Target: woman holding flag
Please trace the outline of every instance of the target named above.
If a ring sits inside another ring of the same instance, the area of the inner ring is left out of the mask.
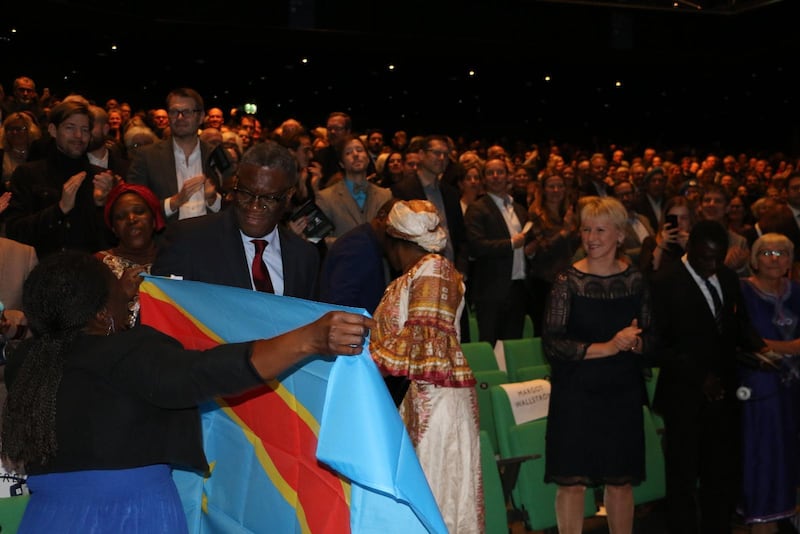
[[[128,300],[117,278],[99,259],[81,252],[62,252],[47,257],[31,273],[24,286],[23,305],[34,337],[22,342],[9,359],[5,374],[9,392],[4,408],[0,452],[4,461],[26,472],[32,495],[18,532],[101,533],[116,532],[187,533],[187,524],[171,473],[172,466],[204,472],[209,469],[202,447],[198,404],[215,396],[240,393],[255,388],[311,355],[359,355],[373,321],[359,314],[330,311],[315,321],[270,339],[222,345],[206,351],[186,351],[176,340],[145,325],[127,329]]]

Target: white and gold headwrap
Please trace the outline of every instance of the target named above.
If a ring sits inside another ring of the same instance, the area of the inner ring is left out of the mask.
[[[427,200],[410,200],[396,202],[390,212],[387,219],[387,233],[392,236],[412,242],[420,246],[428,252],[439,252],[446,246],[447,234],[440,224],[438,213],[435,206]]]

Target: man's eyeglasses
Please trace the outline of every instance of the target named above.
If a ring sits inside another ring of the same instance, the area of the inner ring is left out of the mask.
[[[5,128],[6,133],[22,133],[27,131],[29,129],[25,126],[10,126]]]
[[[789,252],[785,250],[762,250],[757,253],[763,257],[779,257],[788,256]]]
[[[255,201],[256,207],[263,210],[272,209],[285,200],[291,187],[278,195],[270,194],[256,195],[249,191],[238,186],[233,188],[234,197],[238,204],[243,207],[250,207]]]
[[[425,149],[425,153],[426,152],[433,154],[436,157],[443,158],[448,156],[449,152],[447,151],[438,150],[432,149]]]
[[[181,116],[187,118],[188,118],[194,115],[198,115],[201,111],[200,109],[183,109],[173,108],[168,110],[168,116],[173,119]]]

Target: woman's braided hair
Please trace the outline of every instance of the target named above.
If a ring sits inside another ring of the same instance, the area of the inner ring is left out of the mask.
[[[57,451],[56,426],[57,394],[62,377],[66,352],[79,333],[84,329],[92,318],[106,306],[109,296],[110,280],[115,280],[113,273],[99,260],[85,252],[67,251],[48,256],[32,270],[23,287],[23,308],[34,337],[25,341],[12,353],[11,358],[24,358],[10,386],[4,407],[0,437],[0,456],[16,467],[46,464]]]

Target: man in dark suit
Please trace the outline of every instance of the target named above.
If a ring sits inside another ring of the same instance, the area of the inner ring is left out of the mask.
[[[377,174],[377,166],[378,158],[382,153],[384,145],[382,132],[377,129],[371,129],[366,132],[367,140],[366,138],[367,151],[370,161],[367,170],[367,177]]]
[[[105,170],[111,171],[106,184],[95,184],[99,185],[106,185],[108,192],[121,179],[126,176],[130,161],[124,156],[121,144],[110,139],[108,134],[110,129],[108,113],[101,107],[94,105],[88,106],[94,118],[94,123],[89,144],[87,150],[87,156],[90,162],[101,173]]]
[[[418,146],[414,153],[419,161],[415,173],[407,175],[404,179],[392,185],[391,190],[394,197],[401,200],[429,200],[436,206],[442,225],[448,233],[447,245],[441,254],[448,258],[464,276],[467,284],[469,284],[469,258],[467,250],[467,241],[463,213],[460,206],[460,192],[453,186],[441,179],[449,164],[449,147],[445,136],[435,135],[428,135]],[[469,314],[463,312],[461,322],[462,342],[472,341],[469,336]],[[408,152],[406,158],[412,153]]]
[[[144,185],[150,188],[161,201],[168,225],[175,221],[220,211],[222,204],[220,176],[213,166],[211,155],[214,147],[199,139],[198,132],[204,118],[204,105],[202,97],[194,89],[180,88],[170,92],[167,98],[167,113],[169,118],[170,136],[161,141],[138,150],[131,161],[126,180],[131,183]]]
[[[667,199],[665,195],[666,185],[666,176],[662,167],[655,167],[646,174],[641,185],[642,190],[632,207],[639,213],[645,216],[654,230],[660,228],[663,218],[663,210]]]
[[[97,172],[97,168],[90,164],[86,154],[94,119],[87,105],[70,99],[51,109],[48,131],[53,140],[44,159],[23,163],[16,168],[11,177],[11,199],[9,207],[4,213],[8,238],[33,246],[39,259],[59,250],[73,249],[95,252],[107,248],[112,236],[103,222],[102,214],[105,198],[110,188],[100,189],[101,181],[107,186],[111,180],[110,174]],[[98,178],[103,174],[106,180]]]
[[[663,345],[658,362],[660,371],[653,409],[662,415],[665,423],[666,496],[668,526],[671,532],[685,534],[730,532],[731,519],[739,491],[739,407],[737,398],[736,354],[740,350],[759,353],[767,348],[750,323],[742,297],[737,275],[724,264],[728,243],[727,230],[717,222],[706,220],[696,224],[690,233],[686,256],[671,269],[659,271],[653,279],[653,297],[655,320]]]
[[[609,196],[609,192],[611,188],[611,181],[608,175],[608,161],[602,153],[594,153],[589,160],[588,179],[582,182],[579,187],[579,196],[599,196],[604,197]]]
[[[326,188],[336,176],[342,172],[342,168],[340,162],[338,146],[345,138],[351,134],[352,128],[352,120],[350,116],[343,112],[332,112],[328,117],[326,124],[326,133],[328,145],[320,150],[315,157],[315,161],[319,162],[322,167],[322,175],[318,185],[320,189]]]
[[[254,259],[258,262],[256,240],[266,240],[266,246],[261,253],[275,294],[314,299],[317,295],[317,279],[319,271],[319,255],[314,246],[278,224],[289,203],[297,183],[296,161],[288,150],[273,142],[267,141],[253,146],[242,156],[233,190],[233,204],[219,213],[178,222],[167,228],[164,244],[159,247],[159,252],[151,270],[153,274],[165,276],[176,275],[192,280],[251,289],[258,287],[253,272]]]
[[[526,307],[525,270],[525,235],[522,231],[528,219],[526,209],[513,201],[508,192],[508,168],[505,161],[499,158],[487,161],[484,168],[484,185],[487,193],[468,206],[465,218],[470,256],[474,259],[470,277],[470,288],[475,306],[480,340],[494,344],[499,339],[516,339],[522,337]]]
[[[447,168],[449,160],[449,149],[445,136],[431,135],[425,138],[417,151],[419,158],[419,164],[415,173],[392,185],[391,190],[394,197],[401,200],[430,200],[436,207],[443,225],[448,233],[448,242],[442,254],[450,260],[462,274],[467,275],[468,259],[466,243],[466,230],[460,204],[460,194],[456,188],[443,182],[440,178]]]
[[[322,265],[320,280],[320,301],[329,303],[362,308],[373,314],[391,278],[390,270],[384,254],[386,220],[391,209],[397,199],[390,197],[379,209],[374,218],[369,222],[356,226],[338,238],[328,250]]]
[[[336,240],[328,251],[323,262],[320,279],[320,301],[329,303],[366,309],[372,315],[383,297],[384,292],[392,277],[388,263],[385,259],[386,220],[391,209],[398,199],[390,197],[381,207],[371,221],[354,227]],[[386,375],[384,381],[397,406],[400,405],[410,383],[406,377]]]

